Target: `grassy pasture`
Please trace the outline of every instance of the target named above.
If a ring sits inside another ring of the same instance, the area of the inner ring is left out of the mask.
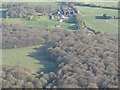
[[[95,17],[97,16],[103,16],[101,15],[105,14],[109,15],[113,17],[114,16],[118,16],[118,11],[117,10],[107,9],[99,8],[85,7],[81,6],[77,6],[77,8],[83,16],[84,21],[88,27],[90,27],[95,30],[98,31],[99,31],[111,34],[116,33],[118,33],[118,19],[99,19]]]
[[[40,46],[35,46],[33,47],[18,48],[12,49],[3,49],[2,52],[2,62],[4,65],[17,66],[15,65],[20,66],[26,68],[27,68],[33,72],[33,73],[41,71],[47,72],[52,71],[56,68],[56,64],[52,61],[50,60],[48,54],[46,54],[47,47],[45,46],[46,47]]]
[[[88,2],[91,4],[100,6],[113,7],[118,7],[118,2]]]
[[[8,9],[2,8],[0,8],[0,11],[4,11]]]
[[[47,16],[39,16],[37,20],[27,20],[20,18],[8,18],[3,21],[6,22],[10,24],[14,23],[18,23],[24,25],[28,27],[38,27],[42,28],[40,27],[45,28],[55,28],[55,25],[58,25],[59,23],[58,19],[53,20],[49,20]],[[74,25],[72,24],[63,22],[63,23],[60,24],[61,27],[59,28],[64,29],[74,29]]]

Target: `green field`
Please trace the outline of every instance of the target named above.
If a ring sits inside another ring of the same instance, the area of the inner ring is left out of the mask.
[[[58,19],[53,20],[49,20],[47,16],[39,16],[37,20],[27,20],[20,18],[8,18],[3,21],[6,22],[10,24],[15,23],[13,24],[19,23],[17,24],[21,24],[28,27],[34,27],[47,28],[55,28],[55,25],[58,25],[59,23]],[[64,29],[77,29],[73,26],[76,24],[72,24],[63,22],[59,25],[62,26],[59,28]]]
[[[101,6],[112,7],[118,7],[118,2],[84,2],[85,4],[89,4]]]
[[[38,46],[36,47],[27,47],[23,48],[7,49],[3,49],[2,52],[2,61],[3,65],[17,66],[21,66],[27,68],[33,72],[33,73],[41,71],[48,72],[53,71],[57,66],[58,65],[54,63],[56,62],[51,61],[49,58],[48,54],[46,52],[47,46]]]
[[[4,11],[8,9],[2,8],[0,8],[0,11]]]
[[[83,17],[84,21],[88,27],[89,27],[97,31],[99,31],[112,34],[114,33],[118,33],[118,19],[97,19],[96,16],[103,16],[101,15],[105,14],[109,15],[113,17],[114,16],[118,16],[118,11],[117,10],[107,9],[99,8],[85,7],[81,6],[77,6],[78,11],[79,10]]]

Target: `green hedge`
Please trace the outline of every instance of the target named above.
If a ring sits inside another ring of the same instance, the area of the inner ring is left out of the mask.
[[[84,28],[83,19],[82,15],[79,13],[77,13],[75,17],[76,17],[76,23],[79,29],[80,29]]]

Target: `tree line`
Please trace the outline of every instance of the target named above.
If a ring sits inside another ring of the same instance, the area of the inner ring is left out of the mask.
[[[37,13],[47,13],[54,12],[56,9],[57,8],[59,7],[50,4],[48,5],[38,5],[40,4],[36,5],[32,5],[28,3],[20,3],[14,2],[12,3],[6,3],[2,4],[2,8],[3,8],[7,9],[6,16],[10,18],[24,18],[28,19],[29,17],[29,16],[33,15],[37,15]]]
[[[47,74],[41,74],[38,76],[33,75],[31,71],[30,69],[29,71],[29,69],[18,66],[14,66],[4,65],[2,67],[2,88],[43,88],[48,87],[48,88],[52,86],[54,87],[56,86],[51,85],[54,80],[56,78],[56,74],[55,76],[54,72],[51,72]]]
[[[57,33],[59,32],[54,32],[55,30],[44,29],[40,28],[42,29],[38,28],[26,27],[20,24],[13,24],[3,23],[2,25],[2,29],[0,29],[1,33],[2,32],[1,36],[2,34],[1,38],[2,36],[2,47],[3,49],[14,48],[18,48],[32,46],[45,44],[50,42],[51,41],[52,43],[52,40],[56,40],[60,37],[56,35],[58,35]]]

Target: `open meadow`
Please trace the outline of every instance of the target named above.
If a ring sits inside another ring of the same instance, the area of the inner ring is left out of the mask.
[[[47,72],[54,71],[57,65],[49,59],[49,57],[46,52],[47,47],[43,46],[45,47],[41,46],[35,46],[31,47],[18,48],[10,49],[3,49],[2,52],[2,63],[3,65],[16,66],[20,66],[28,69],[32,71],[31,72],[35,73],[41,71]]]
[[[36,19],[38,20],[27,20],[20,18],[8,18],[4,19],[4,22],[6,22],[10,24],[18,24],[16,23],[29,27],[46,28],[49,29],[54,28],[55,28],[55,25],[60,25],[61,27],[59,28],[64,29],[71,29],[76,30],[75,25],[75,24],[68,23],[62,22],[64,23],[60,23],[58,19],[52,20],[48,20],[50,19],[46,16],[40,16]]]

